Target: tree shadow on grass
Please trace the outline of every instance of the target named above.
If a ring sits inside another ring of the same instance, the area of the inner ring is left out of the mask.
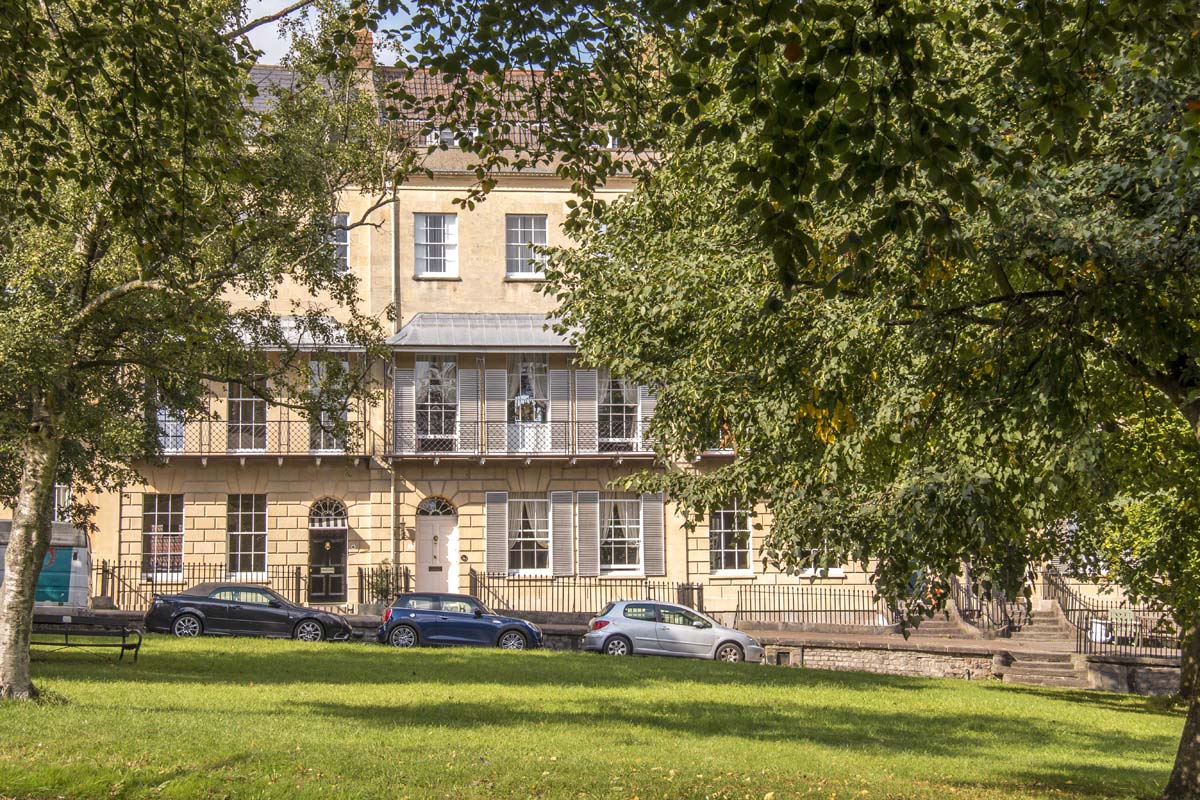
[[[1172,707],[1162,698],[1108,692],[1093,690],[1048,688],[1010,684],[990,683],[983,685],[986,690],[1003,692],[1008,694],[1027,695],[1036,697],[1040,699],[1062,701],[1081,704],[1094,708],[1167,717],[1177,717],[1181,719],[1186,715],[1186,707]]]
[[[996,778],[982,783],[945,775],[944,781],[951,784],[1013,788],[1036,783],[1078,796],[1128,796],[1164,782],[1168,770],[1134,766],[1110,766],[1115,752],[1171,752],[1177,740],[1170,735],[1125,731],[1070,730],[1055,722],[984,713],[940,714],[932,710],[921,713],[814,704],[782,711],[714,701],[657,702],[642,708],[601,703],[576,709],[539,710],[504,702],[468,702],[451,700],[434,704],[360,705],[330,702],[300,702],[292,706],[324,719],[379,729],[382,737],[393,730],[418,724],[435,728],[542,730],[555,726],[599,733],[609,727],[629,738],[643,731],[647,742],[669,741],[669,737],[733,737],[749,741],[806,744],[859,753],[866,757],[953,758],[966,756],[983,761]],[[1063,751],[1073,754],[1070,762],[1062,760]]]
[[[518,686],[621,688],[664,681],[683,681],[719,687],[765,687],[825,685],[850,690],[875,691],[882,687],[922,691],[938,685],[926,679],[877,674],[799,669],[766,669],[750,664],[735,665],[692,659],[641,657],[614,659],[592,654],[536,654],[460,648],[423,648],[415,650],[332,644],[283,653],[278,650],[221,652],[213,649],[143,651],[139,665],[112,662],[100,670],[96,658],[82,663],[71,653],[40,653],[35,658],[35,674],[95,681],[154,683],[209,683],[275,685],[319,683],[333,685],[370,683],[378,685],[438,682],[444,684],[498,684]]]

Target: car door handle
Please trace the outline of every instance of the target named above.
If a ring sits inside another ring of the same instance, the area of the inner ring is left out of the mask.
[[[450,618],[449,617],[445,615],[441,615],[437,618],[439,618],[439,620],[447,620]]]

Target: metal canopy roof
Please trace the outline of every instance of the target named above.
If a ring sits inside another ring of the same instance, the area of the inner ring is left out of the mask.
[[[428,313],[419,313],[397,333],[388,339],[387,344],[400,349],[435,351],[519,351],[542,352],[553,351],[574,352],[568,339],[549,329],[557,320],[538,314],[468,313]]]

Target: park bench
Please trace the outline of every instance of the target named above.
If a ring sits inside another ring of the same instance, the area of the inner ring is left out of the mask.
[[[118,650],[118,661],[123,660],[125,653],[130,650],[133,654],[133,662],[137,662],[143,637],[140,631],[97,616],[87,615],[47,615],[35,614],[30,645],[35,646],[59,648],[114,648]]]

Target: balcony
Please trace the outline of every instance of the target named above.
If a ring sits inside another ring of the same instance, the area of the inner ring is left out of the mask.
[[[160,423],[159,442],[164,456],[211,456],[218,455],[241,456],[362,456],[368,454],[369,430],[364,421],[351,421],[347,437],[337,437],[306,420],[272,420],[236,423],[223,420],[196,420],[185,422]]]
[[[653,447],[647,435],[648,420],[637,426],[618,426],[595,422],[465,422],[440,426],[432,433],[428,426],[409,421],[393,422],[392,455],[405,456],[566,456],[653,457]]]

